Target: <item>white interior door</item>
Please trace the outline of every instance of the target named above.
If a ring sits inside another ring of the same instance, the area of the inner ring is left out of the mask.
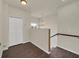
[[[9,46],[11,46],[19,44],[23,42],[23,20],[21,18],[9,17]]]

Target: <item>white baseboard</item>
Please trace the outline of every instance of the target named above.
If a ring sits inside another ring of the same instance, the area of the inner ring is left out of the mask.
[[[3,48],[3,50],[8,50],[8,47],[4,47],[6,48]]]
[[[7,49],[11,46],[7,45],[9,46],[3,47],[3,50],[9,50]],[[29,42],[29,41],[25,42],[22,42],[23,44]]]
[[[31,41],[26,41],[28,42],[24,42],[22,43],[27,43]]]

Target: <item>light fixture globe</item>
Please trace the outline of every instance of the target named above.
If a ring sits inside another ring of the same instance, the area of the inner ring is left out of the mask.
[[[25,0],[21,0],[21,4],[24,5],[28,4],[27,3],[27,1]]]

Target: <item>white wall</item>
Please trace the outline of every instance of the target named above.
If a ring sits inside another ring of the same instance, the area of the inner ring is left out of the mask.
[[[3,2],[4,1],[0,0],[0,44],[1,42],[0,49],[0,58],[2,55],[3,47],[2,49],[3,43]]]
[[[48,35],[49,31],[48,29],[29,29],[31,30],[30,41],[38,47],[48,53],[49,49],[48,44],[49,40],[48,42],[49,38],[49,33]]]
[[[71,4],[63,7],[63,8],[58,11],[58,31],[59,33],[70,34],[79,35],[79,2],[78,2]],[[79,45],[78,47],[79,43],[79,39],[77,38],[75,38],[71,37],[73,38],[69,37],[58,36],[58,46],[73,52],[77,54],[79,54]]]
[[[79,7],[79,2],[77,2],[72,4],[71,4],[64,7],[58,11],[58,32],[63,33],[73,34],[78,35],[79,34],[78,30],[79,32],[79,25],[78,27],[79,23],[79,19],[78,21],[79,17],[79,9],[78,5]]]

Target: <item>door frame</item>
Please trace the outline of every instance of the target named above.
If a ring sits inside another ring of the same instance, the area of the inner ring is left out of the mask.
[[[17,18],[17,19],[21,19],[22,20],[22,28],[23,28],[23,19],[20,17],[9,16],[8,20],[10,21],[10,18]],[[8,47],[13,46],[8,43]],[[9,22],[9,26],[10,26],[10,22]],[[22,39],[23,39],[23,35],[22,35]],[[23,42],[20,42],[23,43]],[[24,34],[22,33],[22,34]],[[11,40],[9,39],[9,40]],[[9,29],[10,30],[10,29]],[[23,31],[23,30],[22,30]],[[9,34],[10,35],[10,34]],[[9,37],[9,36],[8,36]],[[15,45],[16,45],[16,44]]]

